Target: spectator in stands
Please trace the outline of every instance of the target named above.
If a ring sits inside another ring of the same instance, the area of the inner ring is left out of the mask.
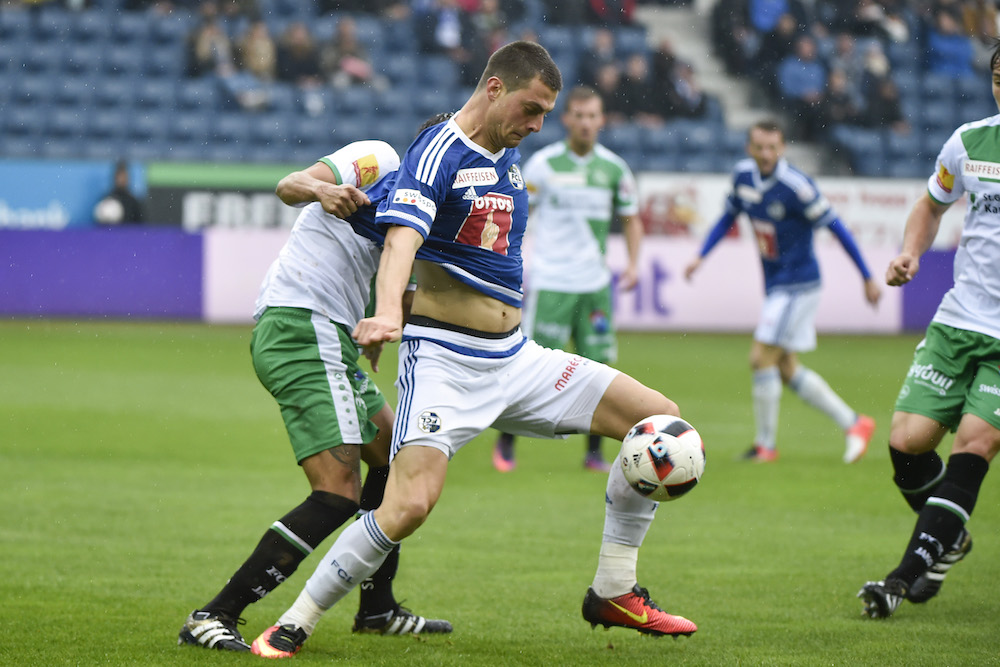
[[[611,62],[605,64],[598,70],[595,88],[599,93],[604,103],[605,126],[619,125],[628,121],[629,110],[624,95],[622,87],[622,73],[620,67],[615,63]]]
[[[411,13],[410,3],[405,0],[317,0],[317,11],[321,14],[325,14],[345,12],[350,13],[364,13],[383,17],[392,20],[399,20],[409,17]]]
[[[954,77],[973,76],[973,61],[974,53],[971,39],[962,32],[962,26],[948,10],[938,10],[934,16],[934,24],[927,31],[927,56],[928,70],[933,73]]]
[[[824,66],[818,59],[814,40],[806,35],[801,35],[796,42],[794,54],[785,58],[778,67],[777,80],[781,97],[789,106],[792,113],[793,124],[799,136],[807,140],[817,139],[822,123],[822,101],[826,86],[827,73]]]
[[[241,68],[262,82],[267,83],[272,82],[276,79],[277,67],[277,46],[265,21],[259,19],[250,23],[237,44],[238,59]]]
[[[127,162],[120,160],[115,164],[112,189],[97,203],[94,209],[94,218],[97,223],[103,225],[136,224],[144,222],[143,206],[136,196],[131,191],[129,170]]]
[[[779,94],[777,82],[777,68],[789,55],[794,53],[795,42],[800,32],[800,25],[792,14],[786,13],[781,16],[774,31],[763,35],[761,40],[753,70],[764,85],[764,89],[770,99],[775,99]]]
[[[884,2],[877,2],[873,0],[856,0],[853,12],[852,21],[849,29],[855,35],[861,37],[875,37],[885,41],[892,41],[903,42],[909,39],[909,29],[905,21],[898,13],[887,11]]]
[[[866,97],[874,91],[880,81],[891,76],[891,64],[880,42],[876,41],[869,41],[863,55],[863,70],[862,95]]]
[[[733,75],[746,74],[749,69],[748,65],[754,61],[760,45],[760,35],[750,27],[747,18],[747,0],[718,0],[712,8],[710,18],[711,43],[715,53],[723,62],[727,73]]]
[[[322,96],[323,79],[319,64],[319,53],[308,27],[303,21],[293,21],[286,29],[278,45],[278,79],[292,83],[303,93],[303,104],[307,113],[315,117],[326,109]]]
[[[708,111],[710,98],[704,92],[696,79],[693,67],[688,62],[680,61],[675,66],[675,75],[673,88],[675,92],[675,105],[673,109],[674,115],[687,118],[699,118],[705,116]]]
[[[857,51],[856,38],[848,32],[839,32],[834,38],[834,50],[826,62],[828,69],[832,72],[836,70],[842,74],[845,80],[844,84],[852,96],[861,97],[865,82],[865,54]]]
[[[197,27],[189,34],[187,42],[187,71],[189,76],[196,77],[217,73],[233,67],[234,58],[231,40],[222,28],[217,16],[211,13],[203,13],[202,19]]]
[[[631,54],[626,60],[620,85],[621,94],[627,115],[632,121],[644,126],[653,127],[663,125],[665,121],[664,110],[654,87],[646,56],[640,53]]]
[[[749,0],[748,6],[749,20],[751,27],[759,33],[763,34],[774,32],[783,16],[787,14],[792,16],[798,25],[805,25],[807,17],[805,7],[797,0]]]
[[[826,126],[841,124],[857,124],[860,119],[861,108],[860,97],[850,86],[848,82],[848,77],[842,69],[836,68],[831,70],[828,76],[826,88],[821,106]]]
[[[476,52],[482,46],[475,43],[476,31],[470,14],[462,9],[457,0],[433,0],[431,7],[415,16],[419,48],[425,54],[445,54],[459,67],[462,83],[475,85],[476,81],[470,81],[481,73],[477,56],[482,55]]]
[[[367,49],[359,39],[355,21],[348,16],[344,16],[338,22],[333,34],[320,51],[320,66],[324,76],[334,88],[342,88],[353,85],[366,85],[379,90],[386,90],[389,82],[373,68]]]
[[[602,27],[593,30],[591,42],[579,58],[579,79],[585,85],[596,86],[599,72],[603,66],[610,63],[618,64],[614,33],[611,29]]]
[[[875,85],[873,95],[869,96],[866,106],[860,120],[861,124],[874,128],[887,128],[897,133],[902,134],[909,133],[910,127],[902,112],[899,91],[894,81],[887,77],[882,79]]]
[[[591,14],[591,22],[597,25],[627,25],[632,23],[636,4],[636,0],[589,0],[589,6]]]
[[[962,4],[962,21],[965,33],[970,36],[975,54],[972,62],[988,62],[994,44],[993,40],[1000,26],[1000,14],[995,3],[984,0],[970,0]]]

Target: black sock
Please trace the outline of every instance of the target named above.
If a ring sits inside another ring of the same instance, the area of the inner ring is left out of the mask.
[[[496,443],[504,457],[505,458],[509,459],[513,456],[515,435],[507,433],[501,432],[497,439]]]
[[[900,579],[909,586],[947,551],[951,550],[961,535],[965,524],[974,509],[981,484],[989,466],[985,459],[975,454],[964,453],[952,455],[949,460],[944,480],[937,487],[920,512],[917,522],[903,558],[897,568],[888,576]]]
[[[603,458],[601,452],[601,446],[602,436],[596,435],[587,435],[587,452],[588,456],[595,456],[598,458]]]
[[[250,556],[232,576],[216,597],[201,609],[226,614],[237,619],[248,605],[259,600],[273,590],[294,572],[307,555],[329,535],[357,512],[358,503],[338,495],[314,490],[304,502],[285,515],[266,532]]]
[[[368,470],[361,493],[360,502],[360,509],[368,511],[375,509],[380,505],[383,497],[389,471],[389,465],[374,468],[370,467]]]
[[[907,502],[916,513],[921,511],[926,501],[944,477],[945,473],[945,466],[939,455],[934,450],[918,455],[908,454],[890,447],[889,452],[895,475],[893,480]]]
[[[392,584],[398,568],[400,546],[398,543],[388,555],[380,568],[367,579],[363,581],[359,587],[359,607],[358,616],[373,616],[393,610],[397,607],[392,588]]]

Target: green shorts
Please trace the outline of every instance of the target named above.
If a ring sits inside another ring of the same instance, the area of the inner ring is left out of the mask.
[[[386,403],[385,397],[359,366],[359,351],[347,328],[309,310],[296,308],[279,307],[267,309],[255,325],[251,340],[251,354],[257,375],[263,385],[277,400],[297,462],[317,453],[346,443],[360,445],[371,441],[379,430],[370,420]]]
[[[613,327],[610,287],[595,292],[577,294],[540,290],[532,296],[533,308],[530,337],[544,347],[566,350],[569,340],[573,341],[575,352],[583,357],[604,363],[613,363],[617,357],[617,346]]]
[[[928,328],[925,337],[916,348],[913,361],[896,401],[895,410],[929,417],[955,431],[964,413],[972,414],[988,422],[996,428],[1000,428],[1000,340],[987,335],[932,322]]]

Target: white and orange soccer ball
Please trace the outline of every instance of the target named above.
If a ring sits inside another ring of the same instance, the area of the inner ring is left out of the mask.
[[[655,501],[667,501],[674,500],[686,494],[698,484],[704,471],[706,459],[703,442],[698,432],[686,420],[667,415],[653,415],[637,423],[624,438],[620,458],[620,464],[626,480],[641,495]]]

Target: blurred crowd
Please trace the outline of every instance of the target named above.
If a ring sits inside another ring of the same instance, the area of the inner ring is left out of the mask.
[[[943,74],[955,79],[975,76],[987,71],[990,41],[998,32],[997,2],[980,0],[719,0],[712,10],[712,43],[730,74],[758,80],[766,102],[790,112],[797,139],[822,140],[828,127],[841,122],[907,133],[910,129],[901,106],[899,88],[893,76],[895,66],[923,73]],[[902,55],[893,62],[894,51]]]

